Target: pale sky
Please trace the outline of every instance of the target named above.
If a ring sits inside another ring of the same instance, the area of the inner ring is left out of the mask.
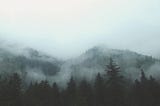
[[[35,48],[62,58],[69,58],[73,56],[78,56],[86,50],[96,45],[104,44],[111,48],[128,49],[141,53],[160,57],[160,0],[0,0],[0,39],[4,39],[11,42],[16,43]]]

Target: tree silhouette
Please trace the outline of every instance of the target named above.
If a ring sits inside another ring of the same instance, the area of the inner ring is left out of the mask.
[[[91,85],[85,80],[82,80],[80,83],[78,90],[78,98],[77,96],[78,100],[78,106],[93,106],[93,102],[94,104],[93,99],[93,94]]]
[[[0,105],[5,106],[22,106],[22,98],[21,100],[22,96],[22,92],[21,90],[22,90],[21,86],[22,82],[21,84],[21,79],[19,75],[16,73],[14,73],[14,74],[9,77],[10,78],[1,79],[0,84]]]
[[[72,77],[71,78],[67,84],[66,88],[59,88],[56,82],[50,85],[48,81],[44,81],[32,83],[31,82],[29,86],[22,87],[23,82],[19,74],[15,73],[9,76],[5,76],[1,77],[0,75],[0,106],[160,106],[160,82],[151,76],[147,77],[144,70],[142,68],[140,74],[140,78],[135,80],[135,82],[131,82],[131,80],[127,80],[130,81],[130,87],[127,87],[126,80],[121,74],[120,67],[114,62],[112,58],[111,58],[107,67],[105,70],[107,74],[108,75],[102,76],[99,72],[97,75],[95,79],[94,83],[88,81],[84,79],[77,81]]]
[[[124,80],[122,75],[120,75],[120,67],[114,63],[113,59],[111,57],[108,66],[107,64],[107,69],[104,71],[107,71],[107,76],[108,78],[106,87],[107,89],[107,100],[106,100],[108,105],[111,106],[124,106],[125,104],[125,89]]]
[[[94,86],[94,95],[95,99],[94,97],[95,105],[96,106],[105,106],[105,98],[106,100],[105,92],[105,88],[104,79],[102,78],[100,73],[98,73],[96,77],[96,78]]]
[[[62,105],[61,101],[61,97],[58,85],[56,84],[58,83],[53,83],[51,91],[51,97],[50,98],[51,106],[61,106]]]
[[[158,89],[160,89],[160,86],[159,85],[151,75],[149,80],[148,78],[147,78],[144,72],[144,70],[141,70],[141,74],[140,81],[136,80],[135,82],[134,89],[134,101],[137,105],[138,106],[157,106],[159,105],[159,101],[158,98],[160,97],[160,93]]]
[[[72,76],[69,82],[65,91],[65,92],[66,106],[76,106],[77,102],[77,86],[75,81]]]

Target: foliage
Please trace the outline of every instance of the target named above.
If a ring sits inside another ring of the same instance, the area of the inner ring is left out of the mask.
[[[72,76],[68,83],[66,89],[62,89],[58,87],[57,83],[54,82],[53,85],[49,84],[48,81],[42,81],[39,83],[31,83],[29,87],[24,89],[24,87],[22,87],[22,81],[19,75],[15,73],[12,75],[6,78],[1,78],[0,76],[0,106],[159,106],[160,104],[160,85],[158,81],[156,81],[151,75],[148,79],[142,69],[141,72],[141,76],[139,80],[135,80],[135,82],[130,84],[126,83],[126,79],[119,73],[121,72],[119,66],[115,64],[115,63],[111,58],[110,61],[105,70],[106,72],[106,76],[103,76],[99,73],[98,73],[93,85],[85,80],[84,79],[79,82],[79,84]]]

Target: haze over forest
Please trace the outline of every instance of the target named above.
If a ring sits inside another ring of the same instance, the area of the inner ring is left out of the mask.
[[[4,0],[0,2],[0,39],[10,43],[11,44],[15,44],[40,50],[62,59],[67,59],[78,56],[83,53],[87,50],[97,45],[105,45],[110,48],[119,49],[128,49],[140,53],[153,56],[159,58],[160,52],[159,40],[160,38],[160,12],[160,1],[158,0],[74,0],[76,1],[70,0],[33,0]]]
[[[0,0],[0,106],[160,106],[160,0]]]

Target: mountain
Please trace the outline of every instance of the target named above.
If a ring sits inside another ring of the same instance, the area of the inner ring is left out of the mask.
[[[5,76],[10,75],[10,74],[15,72],[20,74],[24,80],[26,82],[46,80],[48,80],[51,82],[57,82],[63,85],[64,84],[69,80],[71,76],[75,77],[78,80],[84,78],[90,81],[94,81],[93,80],[97,74],[98,73],[102,73],[100,74],[106,75],[105,68],[106,70],[106,66],[109,62],[109,59],[112,58],[116,64],[120,66],[121,70],[121,73],[127,78],[135,80],[137,78],[139,78],[140,72],[141,69],[145,69],[144,70],[148,76],[151,75],[157,78],[159,78],[160,74],[160,61],[157,59],[151,57],[127,50],[122,50],[112,49],[100,46],[96,46],[88,50],[84,53],[76,58],[71,59],[64,61],[63,61],[31,48],[26,48],[17,53],[13,52],[12,53],[13,49],[10,49],[0,48],[0,72],[1,76]]]
[[[2,48],[0,48],[0,72],[2,76],[6,76],[12,74],[10,73],[15,73],[15,72],[20,74],[23,78],[23,79],[30,80],[44,80],[49,76],[53,76],[58,72],[60,71],[61,64],[64,62],[59,60],[55,58],[54,58],[36,50],[29,48],[22,50],[21,49],[21,53],[15,53],[8,49]]]
[[[72,59],[66,62],[63,66],[63,73],[67,73],[66,78],[70,76],[69,75],[75,76],[78,79],[85,78],[92,81],[95,77],[98,72],[99,72],[105,75],[107,73],[103,70],[105,70],[106,66],[109,62],[109,59],[112,58],[116,63],[116,64],[120,66],[122,74],[131,79],[135,79],[139,77],[141,68],[142,70],[143,68],[147,75],[155,75],[159,74],[160,76],[160,61],[157,59],[153,58],[150,56],[143,55],[138,53],[127,50],[123,50],[111,49],[104,47],[100,46],[96,46],[96,47],[90,49],[80,56],[74,59]],[[153,74],[155,71],[155,65],[158,73],[157,74]]]

